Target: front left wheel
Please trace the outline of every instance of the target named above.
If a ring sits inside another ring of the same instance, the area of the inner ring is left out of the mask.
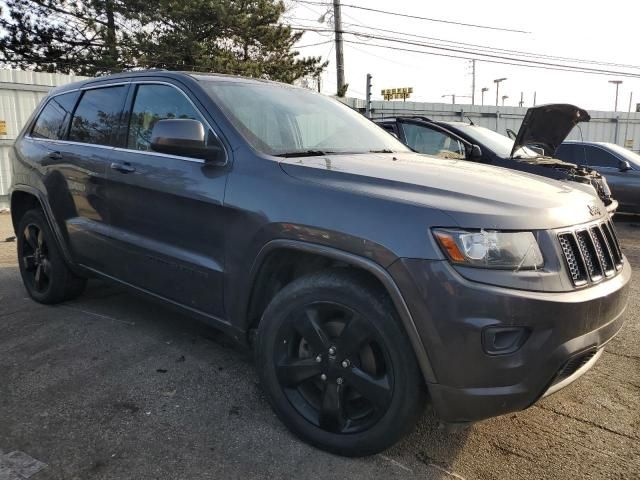
[[[72,299],[83,293],[87,280],[74,274],[66,264],[42,210],[34,209],[26,212],[19,221],[16,233],[19,266],[23,282],[28,293],[35,301],[45,304],[53,304]]]
[[[335,270],[310,275],[294,281],[277,294],[267,308],[260,323],[256,340],[257,362],[262,384],[276,413],[291,430],[308,442],[323,449],[346,456],[360,456],[374,454],[391,446],[413,427],[422,409],[425,392],[422,379],[411,345],[383,291],[375,288],[357,272]]]

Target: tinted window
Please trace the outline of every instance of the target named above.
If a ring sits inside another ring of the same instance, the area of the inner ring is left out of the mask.
[[[610,153],[598,147],[586,146],[586,150],[588,165],[596,167],[608,167],[619,168],[619,161],[617,157]]]
[[[407,144],[418,152],[451,159],[464,159],[466,155],[464,146],[460,141],[440,131],[431,129],[423,126],[409,123],[402,123],[402,126]]]
[[[77,92],[68,93],[56,96],[50,99],[40,114],[31,132],[32,137],[39,138],[53,139],[55,140],[64,138],[69,119],[71,115],[77,96]]]
[[[175,88],[165,85],[156,85],[150,84],[138,86],[131,117],[127,141],[127,148],[138,150],[150,150],[151,135],[153,127],[158,120],[165,119],[193,119],[203,122],[202,118],[185,96]]]
[[[579,155],[578,149],[582,147],[570,144],[561,144],[557,149],[554,155],[555,158],[568,162],[579,164],[584,164],[584,155]]]
[[[68,140],[93,144],[110,145],[112,141],[112,134],[118,124],[126,92],[126,86],[118,86],[85,90],[74,113]]]

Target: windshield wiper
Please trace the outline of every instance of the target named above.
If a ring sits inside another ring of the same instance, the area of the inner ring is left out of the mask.
[[[384,149],[380,150],[369,150],[369,153],[395,153],[392,150],[388,149]]]
[[[319,150],[307,150],[305,151],[298,151],[288,152],[277,154],[276,156],[285,158],[298,157],[323,156],[334,152],[323,151]]]

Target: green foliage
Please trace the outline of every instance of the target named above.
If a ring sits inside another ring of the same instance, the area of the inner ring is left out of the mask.
[[[279,22],[286,8],[281,0],[157,0],[153,2],[138,0],[6,0],[0,23],[0,62],[12,67],[42,71],[96,75],[134,68],[165,68],[171,70],[193,70],[235,74],[273,79],[290,83],[302,77],[318,75],[326,65],[317,57],[301,58],[293,46],[302,34]]]

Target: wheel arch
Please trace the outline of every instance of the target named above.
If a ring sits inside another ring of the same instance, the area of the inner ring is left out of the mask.
[[[52,213],[43,195],[40,191],[33,187],[25,185],[18,185],[13,187],[10,193],[10,208],[13,226],[17,236],[17,226],[20,219],[28,210],[35,208],[40,208],[44,214],[49,227],[53,233],[56,242],[68,265],[72,266],[74,265],[69,251]]]
[[[268,274],[271,261],[279,255],[286,255],[293,254],[296,259],[303,257],[317,262],[319,267],[344,266],[364,271],[379,283],[391,300],[395,308],[403,328],[408,336],[423,376],[428,383],[436,383],[436,377],[412,316],[400,290],[391,276],[383,267],[371,260],[352,253],[326,246],[295,240],[278,239],[269,242],[263,246],[253,263],[249,278],[249,294],[247,298],[247,306],[243,321],[246,330],[249,334],[258,324],[267,302],[273,295],[269,296],[261,286],[266,284],[270,278]]]

